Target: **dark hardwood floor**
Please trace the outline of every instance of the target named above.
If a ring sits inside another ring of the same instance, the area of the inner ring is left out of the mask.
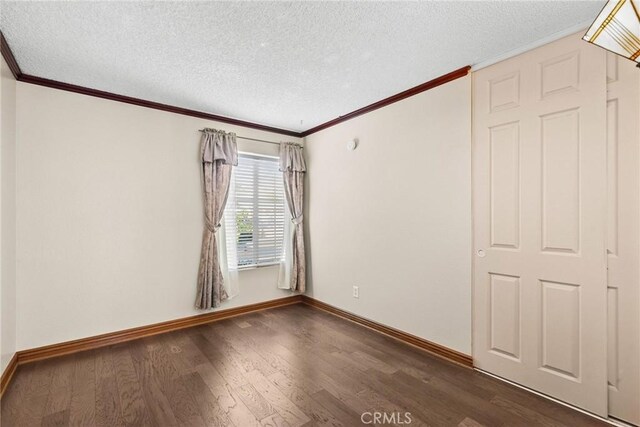
[[[606,425],[597,420],[484,375],[453,364],[333,315],[301,304],[246,315],[184,330],[95,350],[21,366],[1,402],[1,427],[42,425],[107,426],[286,426],[313,425],[354,426],[362,424],[361,415],[366,412],[365,421],[373,420],[374,412],[385,413],[399,424],[407,423],[406,412],[410,413],[411,426],[581,426]]]

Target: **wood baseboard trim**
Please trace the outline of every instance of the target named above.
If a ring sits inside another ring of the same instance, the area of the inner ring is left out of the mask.
[[[0,382],[0,398],[7,388],[17,369],[21,365],[37,361],[90,350],[187,328],[214,322],[220,320],[268,309],[302,303],[356,323],[447,360],[466,367],[473,367],[472,357],[460,352],[365,318],[304,295],[294,295],[288,297],[227,309],[124,330],[41,347],[19,351],[14,355],[9,364],[3,373]]]
[[[3,372],[0,378],[0,400],[3,395],[15,373],[18,365],[18,358],[16,352],[11,359],[9,363]]]
[[[17,364],[20,365],[36,361],[75,353],[99,348],[151,336],[205,324],[232,317],[272,308],[301,303],[301,294],[293,296],[237,307],[212,312],[139,327],[75,340],[21,351],[17,352]]]
[[[473,360],[471,356],[416,336],[362,317],[310,297],[302,295],[302,303],[354,322],[391,337],[405,343],[416,347],[429,353],[460,365],[469,368],[473,368]]]

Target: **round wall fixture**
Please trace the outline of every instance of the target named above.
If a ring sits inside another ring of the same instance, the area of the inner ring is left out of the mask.
[[[352,139],[347,142],[347,148],[350,152],[351,151],[355,150],[358,144],[356,139]]]

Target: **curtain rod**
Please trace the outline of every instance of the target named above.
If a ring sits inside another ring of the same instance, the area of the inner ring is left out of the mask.
[[[271,144],[280,145],[280,143],[271,141],[253,138],[236,135],[236,138],[253,141],[267,143]],[[207,129],[201,129],[198,131],[203,132]],[[296,143],[293,144],[301,147],[301,145]]]

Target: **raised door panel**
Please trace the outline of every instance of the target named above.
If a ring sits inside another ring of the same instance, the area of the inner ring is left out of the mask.
[[[490,130],[490,165],[491,217],[491,246],[500,248],[519,249],[520,221],[519,134],[519,124],[515,122],[493,127]]]
[[[580,330],[580,286],[572,284],[540,281],[542,294],[541,319],[542,340],[541,345],[541,368],[556,375],[560,375],[571,380],[580,380],[580,361],[584,355],[581,355]]]
[[[579,108],[548,114],[541,117],[542,183],[542,250],[546,252],[560,252],[576,254],[580,248],[580,131],[579,127],[580,115]]]
[[[574,51],[570,53],[548,59],[540,63],[541,70],[541,80],[540,87],[541,97],[545,98],[565,93],[579,90],[580,80],[580,51]]]
[[[520,281],[518,277],[496,274],[491,274],[490,277],[490,349],[495,353],[513,360],[519,361],[521,352],[520,345],[521,334],[520,325]]]
[[[490,111],[495,112],[512,108],[519,106],[520,94],[520,76],[519,72],[512,72],[494,79],[489,82],[489,91]]]

